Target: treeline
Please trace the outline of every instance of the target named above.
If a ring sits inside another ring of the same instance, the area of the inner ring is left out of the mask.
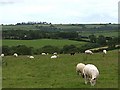
[[[41,48],[36,49],[32,47],[28,47],[24,45],[12,46],[11,47],[7,46],[2,46],[2,53],[4,53],[6,55],[13,55],[13,53],[18,53],[20,55],[39,55],[44,52],[45,53],[54,54],[52,53],[56,52],[60,54],[65,54],[73,52],[75,53],[84,52],[84,50],[91,48],[94,48],[100,46],[98,44],[94,45],[96,44],[93,45],[91,42],[91,44],[87,44],[80,47],[78,47],[74,45],[66,45],[61,48],[54,46],[49,45],[41,47]]]
[[[58,31],[50,32],[44,31],[34,30],[36,31],[32,30],[27,31],[25,30],[13,30],[15,31],[11,30],[7,30],[9,31],[3,31],[2,34],[2,38],[5,39],[10,39],[25,40],[40,39],[44,38],[51,39],[71,39],[78,38],[78,33],[76,32],[62,32]]]
[[[42,22],[23,22],[15,24],[18,25],[28,25],[41,24],[50,24],[52,23]]]

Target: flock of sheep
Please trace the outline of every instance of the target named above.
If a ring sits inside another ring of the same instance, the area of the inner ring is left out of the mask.
[[[95,65],[91,64],[86,64],[86,65],[82,63],[78,63],[76,66],[76,72],[77,74],[82,76],[85,80],[85,84],[87,84],[89,81],[92,87],[93,86],[96,84],[96,81],[99,75],[99,71],[97,67]],[[56,52],[54,53],[53,54],[50,58],[53,59],[60,57],[59,56]],[[85,53],[85,54],[89,54],[91,55],[94,53],[90,50],[86,50]],[[106,50],[103,50],[103,56],[108,53],[107,52]],[[34,56],[27,56],[28,58],[33,59],[34,59]],[[13,54],[14,57],[18,57],[18,54],[16,53]],[[6,55],[2,54],[1,53],[1,57],[4,57]],[[47,54],[45,53],[40,54],[43,55],[48,55],[48,52]],[[73,53],[70,55],[74,55],[76,53]]]

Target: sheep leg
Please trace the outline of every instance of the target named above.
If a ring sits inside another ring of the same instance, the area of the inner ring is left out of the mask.
[[[87,84],[89,80],[89,79],[87,75],[83,75],[85,76],[85,84]]]

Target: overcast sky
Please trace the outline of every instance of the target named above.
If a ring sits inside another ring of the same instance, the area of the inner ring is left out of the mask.
[[[114,23],[118,23],[118,3],[120,0],[0,0],[0,23],[5,24],[14,24],[20,22],[26,22],[31,21],[40,22],[40,21],[44,22],[44,21],[49,23],[50,22],[55,24],[56,23],[60,24],[60,23],[64,24],[71,23],[110,23],[108,22]]]

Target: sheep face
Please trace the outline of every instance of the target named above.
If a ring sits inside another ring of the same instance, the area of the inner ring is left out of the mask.
[[[94,78],[90,80],[91,86],[94,86],[96,83],[96,78]]]

